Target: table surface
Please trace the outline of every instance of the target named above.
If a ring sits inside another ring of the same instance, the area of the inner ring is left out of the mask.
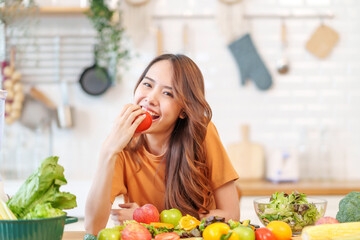
[[[352,191],[360,191],[360,181],[310,181],[288,182],[274,183],[269,181],[263,180],[238,180],[236,183],[237,187],[240,191],[242,196],[269,196],[275,192],[283,192],[290,193],[296,190],[296,191],[310,195],[345,195]]]
[[[85,234],[85,232],[83,231],[65,231],[63,235],[63,239],[61,240],[82,240]],[[291,239],[296,240],[301,240],[301,238],[299,237],[294,237]]]

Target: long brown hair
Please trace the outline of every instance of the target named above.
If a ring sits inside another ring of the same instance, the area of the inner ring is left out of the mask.
[[[179,103],[186,115],[184,119],[178,118],[169,141],[169,147],[165,154],[166,163],[165,182],[166,186],[165,199],[165,209],[175,208],[179,209],[183,214],[188,214],[198,217],[200,212],[207,213],[212,198],[213,192],[210,186],[209,177],[209,171],[206,165],[206,152],[204,142],[207,131],[207,127],[212,117],[212,112],[210,107],[205,98],[204,80],[201,72],[197,65],[189,58],[184,55],[164,54],[155,58],[146,68],[135,86],[135,90],[146,75],[151,66],[157,62],[164,60],[168,60],[172,63],[173,71],[173,87],[175,100]],[[137,143],[135,148],[144,143],[144,139],[142,135]]]

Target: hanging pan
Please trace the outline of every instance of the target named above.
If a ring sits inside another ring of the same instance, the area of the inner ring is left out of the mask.
[[[94,64],[91,66],[87,68],[82,72],[79,82],[83,90],[90,95],[96,96],[105,93],[112,83],[110,76],[106,68],[98,65],[96,60],[95,51],[97,50],[94,50]]]

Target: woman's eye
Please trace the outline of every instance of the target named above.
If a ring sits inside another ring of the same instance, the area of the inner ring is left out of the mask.
[[[173,97],[173,94],[169,92],[164,92],[164,94],[168,96]]]
[[[146,82],[144,82],[143,85],[150,88],[151,86],[152,85]]]

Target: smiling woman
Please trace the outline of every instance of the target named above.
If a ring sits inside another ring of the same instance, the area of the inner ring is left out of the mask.
[[[239,208],[238,199],[234,182],[238,177],[221,142],[215,126],[211,121],[212,113],[211,109],[205,98],[204,80],[201,71],[191,59],[183,55],[164,54],[154,59],[147,67],[141,75],[135,87],[134,96],[134,103],[125,105],[116,120],[113,129],[102,146],[100,157],[99,167],[87,199],[85,218],[85,228],[88,233],[95,234],[106,225],[110,212],[113,220],[117,223],[127,220],[132,219],[134,210],[140,206],[151,203],[160,211],[173,208],[179,209],[182,215],[187,214],[199,218],[215,215],[235,220],[239,220]],[[152,118],[152,123],[149,128],[139,133],[135,131],[149,114]],[[112,202],[118,195],[124,195],[125,204],[120,204],[121,209],[111,209]]]

